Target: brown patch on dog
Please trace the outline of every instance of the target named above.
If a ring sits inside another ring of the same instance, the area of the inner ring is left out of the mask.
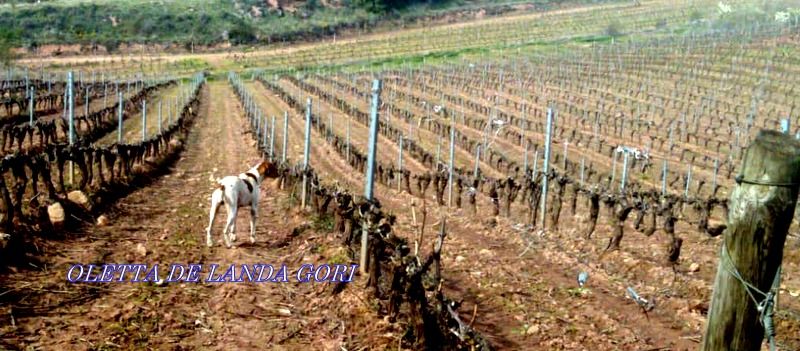
[[[276,165],[266,160],[262,160],[257,169],[262,178],[274,178],[278,176],[278,171]]]

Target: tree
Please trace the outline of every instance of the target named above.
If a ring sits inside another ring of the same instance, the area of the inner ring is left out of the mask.
[[[257,29],[253,26],[243,21],[240,21],[231,28],[229,32],[229,39],[233,45],[249,44],[255,42],[257,38],[255,33]]]
[[[0,63],[7,67],[16,59],[16,55],[12,50],[19,45],[19,41],[20,35],[19,30],[14,30],[6,28],[0,28]]]

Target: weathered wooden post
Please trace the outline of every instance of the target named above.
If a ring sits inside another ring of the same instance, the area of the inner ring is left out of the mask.
[[[303,166],[304,172],[302,185],[301,198],[301,208],[305,208],[306,203],[307,185],[307,178],[306,171],[308,170],[310,151],[311,118],[312,111],[311,110],[312,106],[312,102],[311,97],[307,98],[306,111],[305,132],[304,151]]]
[[[751,351],[760,350],[766,329],[766,336],[774,348],[774,325],[772,321],[772,311],[784,249],[784,244],[797,202],[800,179],[800,143],[788,135],[773,131],[761,131],[751,145],[746,149],[740,173],[736,178],[738,183],[731,193],[727,228],[724,235],[702,351],[736,350]]]
[[[365,182],[365,191],[364,195],[367,201],[372,201],[373,197],[373,190],[376,155],[376,147],[378,136],[378,128],[379,116],[378,111],[380,104],[380,96],[382,85],[380,80],[374,79],[372,89],[372,100],[370,108],[370,120],[368,146],[368,151]],[[360,270],[361,274],[366,274],[367,270],[368,233],[369,229],[365,223],[363,223],[361,241],[360,264]]]

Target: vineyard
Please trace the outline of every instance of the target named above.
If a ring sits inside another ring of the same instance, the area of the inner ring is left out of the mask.
[[[719,24],[709,13],[726,11],[722,3],[653,1],[558,6],[484,19],[294,45],[258,48],[235,58],[220,53],[143,57],[131,62],[108,57],[24,60],[0,73],[0,327],[0,349],[92,349],[551,350],[800,350],[800,239],[796,206],[800,142],[800,66],[796,58],[800,36],[796,22]],[[213,246],[204,245],[210,197],[220,178],[245,171],[267,159],[279,173],[261,183],[254,244],[246,240],[249,211],[239,211],[234,248],[224,247],[221,222],[211,223]],[[227,283],[164,280],[172,263],[227,267],[266,264],[289,267],[289,282],[246,282],[237,270]],[[76,282],[69,275],[76,264],[100,267],[108,263],[160,265],[161,278],[133,282],[104,280],[107,272]],[[357,266],[354,281],[299,283],[299,266]]]

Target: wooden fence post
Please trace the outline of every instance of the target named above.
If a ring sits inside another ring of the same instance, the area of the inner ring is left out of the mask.
[[[771,316],[785,241],[797,201],[800,178],[800,143],[788,135],[773,131],[761,131],[753,142],[746,150],[737,183],[730,196],[730,210],[714,285],[708,320],[702,351],[736,350],[747,351],[760,350],[765,333],[764,321],[768,328],[772,318],[762,320],[761,316]],[[773,333],[767,335],[774,347]],[[758,305],[764,308],[759,312]]]

